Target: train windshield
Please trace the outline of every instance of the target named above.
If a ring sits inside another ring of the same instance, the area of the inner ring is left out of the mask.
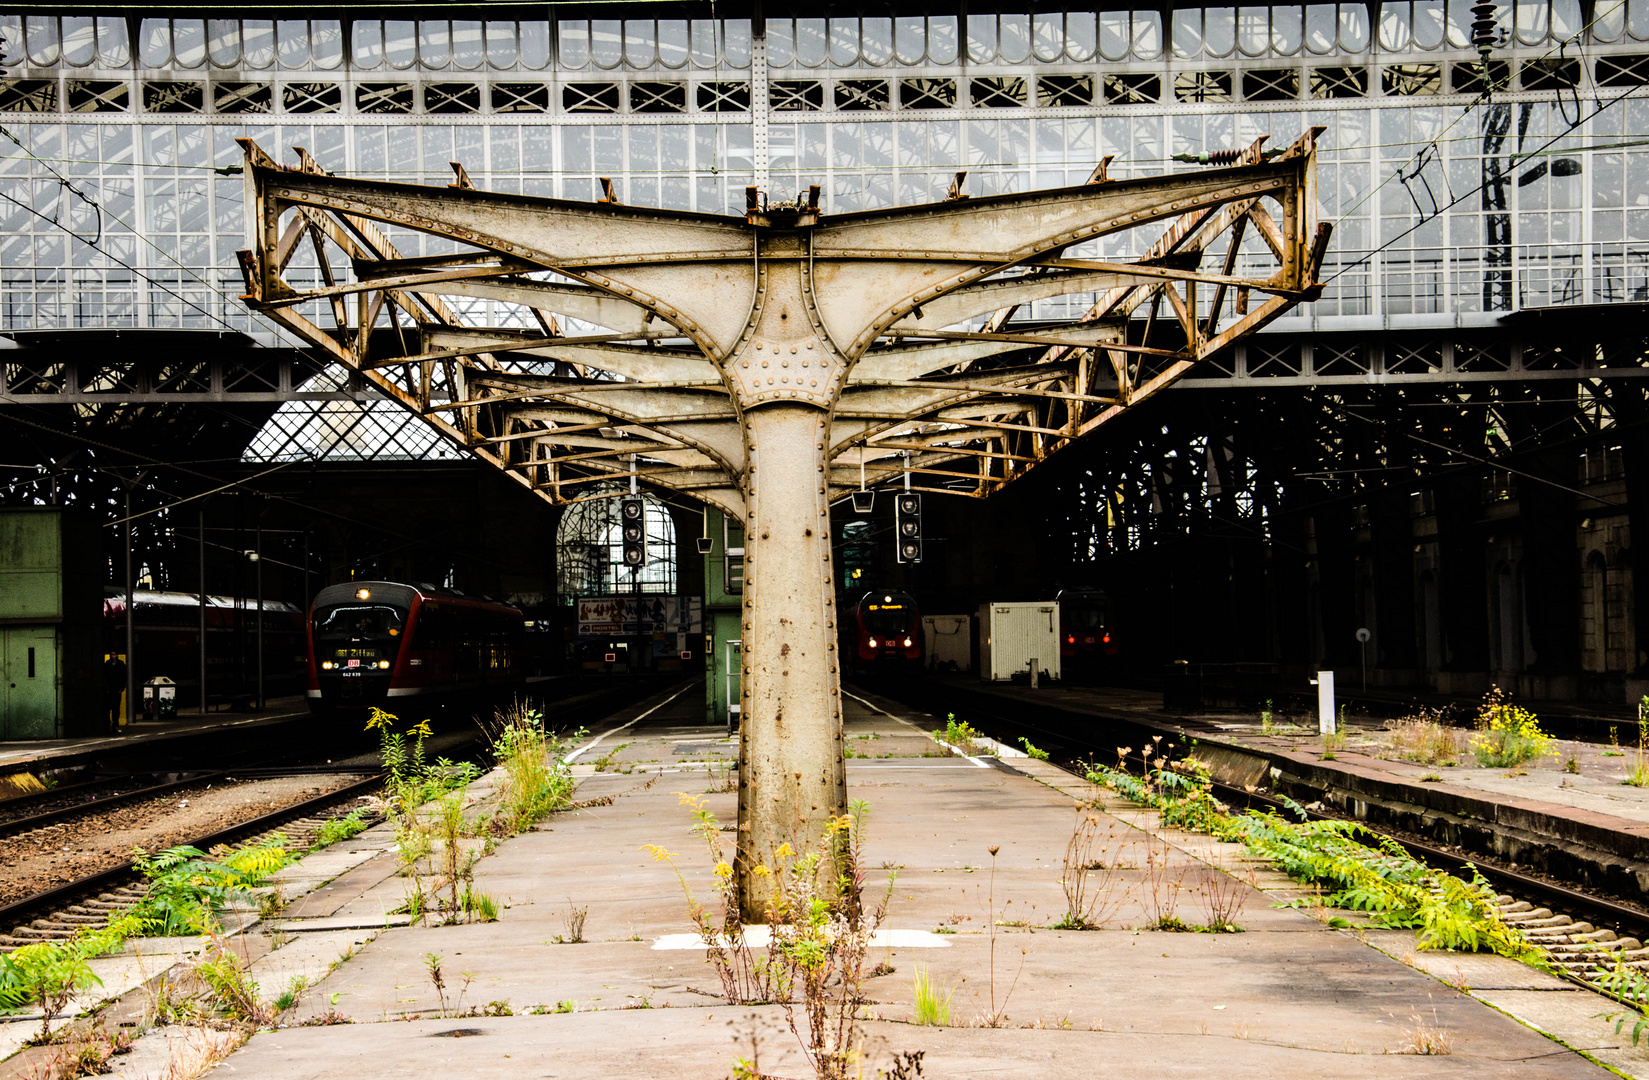
[[[1062,620],[1068,629],[1081,630],[1095,630],[1104,629],[1107,623],[1107,612],[1104,602],[1073,603],[1062,608]]]
[[[873,635],[881,635],[888,636],[908,632],[911,618],[910,610],[906,605],[899,603],[876,602],[865,605],[864,621],[866,630]]]
[[[330,638],[394,638],[401,634],[405,621],[405,613],[395,608],[379,605],[341,605],[317,611],[315,617],[315,631],[317,635]]]

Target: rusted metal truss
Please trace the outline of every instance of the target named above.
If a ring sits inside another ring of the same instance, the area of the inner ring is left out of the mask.
[[[579,203],[475,191],[461,165],[448,189],[330,177],[301,149],[297,168],[282,168],[244,139],[252,250],[240,253],[249,303],[354,371],[453,441],[554,502],[602,497],[603,481],[634,471],[644,482],[702,499],[743,517],[748,459],[744,413],[771,402],[806,404],[827,413],[827,495],[912,475],[912,488],[985,496],[1319,291],[1315,276],[1330,230],[1314,221],[1314,129],[1269,162],[1255,143],[1232,167],[1117,182],[1096,171],[1089,185],[986,198],[953,197],[940,203],[826,217],[812,200],[771,207],[752,189],[745,219],[599,203]],[[455,254],[406,258],[384,227],[423,232],[454,242]],[[1061,324],[1012,321],[1035,301],[1077,296],[1087,310]],[[1139,258],[1068,258],[1079,245],[1121,251],[1116,234],[1148,229],[1158,236]],[[465,308],[509,312],[517,326],[480,325],[458,313]],[[286,274],[300,258],[309,284],[294,286]]]

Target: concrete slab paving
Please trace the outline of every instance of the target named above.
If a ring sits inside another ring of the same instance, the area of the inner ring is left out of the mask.
[[[949,949],[880,948],[872,956],[894,970],[866,981],[871,1076],[893,1051],[923,1049],[928,1077],[994,1076],[1353,1077],[1602,1077],[1600,1066],[1402,958],[1297,911],[1271,906],[1288,895],[1286,878],[1248,866],[1237,848],[1156,828],[1153,815],[1130,809],[1102,815],[1107,829],[1136,838],[1132,855],[1118,841],[1106,885],[1118,893],[1104,931],[1047,930],[1066,908],[1059,873],[1074,819],[1072,779],[1042,763],[1015,758],[1016,774],[944,757],[849,759],[849,796],[871,801],[867,863],[898,869],[888,927],[946,932]],[[661,769],[679,746],[715,743],[713,729],[696,729],[667,712],[597,746],[635,755],[632,774],[592,773],[580,783],[579,800],[615,795],[611,804],[562,813],[500,847],[478,865],[476,888],[508,904],[497,923],[387,929],[313,987],[291,1023],[336,1004],[355,1024],[260,1033],[223,1066],[238,1077],[401,1076],[726,1076],[756,1025],[763,1072],[799,1078],[809,1073],[775,1008],[727,1005],[713,969],[695,953],[653,949],[659,938],[689,930],[681,884],[711,899],[711,862],[678,793],[702,798],[723,823],[734,821],[734,798],[698,773],[667,772],[647,786],[641,768]],[[1213,874],[1242,894],[1241,933],[1167,933],[1134,929],[1171,896],[1188,920],[1199,921],[1199,888]],[[910,1025],[916,967],[953,993],[950,1028]],[[1463,984],[1479,978],[1496,993],[1557,998],[1480,957],[1461,957]],[[850,704],[847,735],[874,744],[912,736],[899,719]],[[447,1012],[467,979],[462,1008],[516,1014],[433,1017],[443,1007],[425,963],[432,953],[443,963]],[[1445,1059],[1404,1053],[1422,1027],[1446,1033],[1454,1051]],[[334,911],[341,917],[355,904],[387,905],[404,883],[386,877]],[[586,909],[585,944],[565,944],[571,909]],[[643,844],[666,845],[682,877],[641,850]],[[992,1011],[1006,1011],[1006,1028],[972,1027]],[[562,1004],[578,1012],[522,1016]],[[1519,1017],[1536,1006],[1508,999]]]

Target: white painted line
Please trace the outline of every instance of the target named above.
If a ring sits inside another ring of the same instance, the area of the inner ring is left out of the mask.
[[[926,931],[883,928],[874,932],[870,943],[872,947],[915,948],[945,948],[952,947],[946,936]],[[702,937],[694,932],[664,935],[656,939],[651,947],[652,951],[677,951],[702,950],[707,947]],[[756,924],[745,926],[743,937],[746,946],[752,948],[765,948],[769,943],[771,932],[769,926]]]
[[[892,719],[924,734],[929,734],[927,731],[908,719],[901,717],[882,708],[863,698],[843,690],[842,695],[858,702],[870,709]]]
[[[914,729],[926,736],[933,737],[935,742],[973,763],[976,768],[991,768],[988,764],[976,758],[961,753],[959,749],[939,739],[936,735],[925,730],[909,720],[887,711],[862,698],[843,690],[843,696],[850,698],[877,712],[889,717]]]
[[[604,732],[564,757],[563,763],[570,765],[580,756],[600,743],[608,737],[623,731],[635,725],[674,700],[697,683],[690,682],[675,693],[630,721]]]

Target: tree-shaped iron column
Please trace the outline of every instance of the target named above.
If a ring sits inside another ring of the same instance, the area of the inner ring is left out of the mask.
[[[606,496],[596,485],[634,469],[645,482],[710,502],[744,522],[746,539],[738,868],[747,917],[761,917],[750,870],[782,843],[819,837],[826,817],[846,809],[829,502],[858,484],[861,470],[911,469],[927,489],[986,495],[1093,426],[1159,390],[1191,365],[1316,294],[1315,273],[1328,233],[1314,222],[1314,131],[1270,161],[1253,145],[1235,167],[1118,181],[1026,193],[825,217],[812,196],[788,205],[766,205],[752,188],[743,219],[620,205],[579,203],[476,191],[463,170],[447,189],[328,177],[305,153],[287,170],[246,141],[250,250],[241,254],[249,302],[425,418],[450,439],[554,502]],[[1085,317],[1062,326],[1009,327],[1012,312],[1043,298],[1098,295]],[[1136,261],[1069,257],[1116,232],[1166,225]],[[383,224],[455,240],[458,254],[404,258]],[[1173,334],[1129,331],[1131,313],[1167,299]],[[482,310],[508,311],[516,325],[474,325],[454,304]],[[1201,258],[1224,245],[1221,272],[1200,271]]]

